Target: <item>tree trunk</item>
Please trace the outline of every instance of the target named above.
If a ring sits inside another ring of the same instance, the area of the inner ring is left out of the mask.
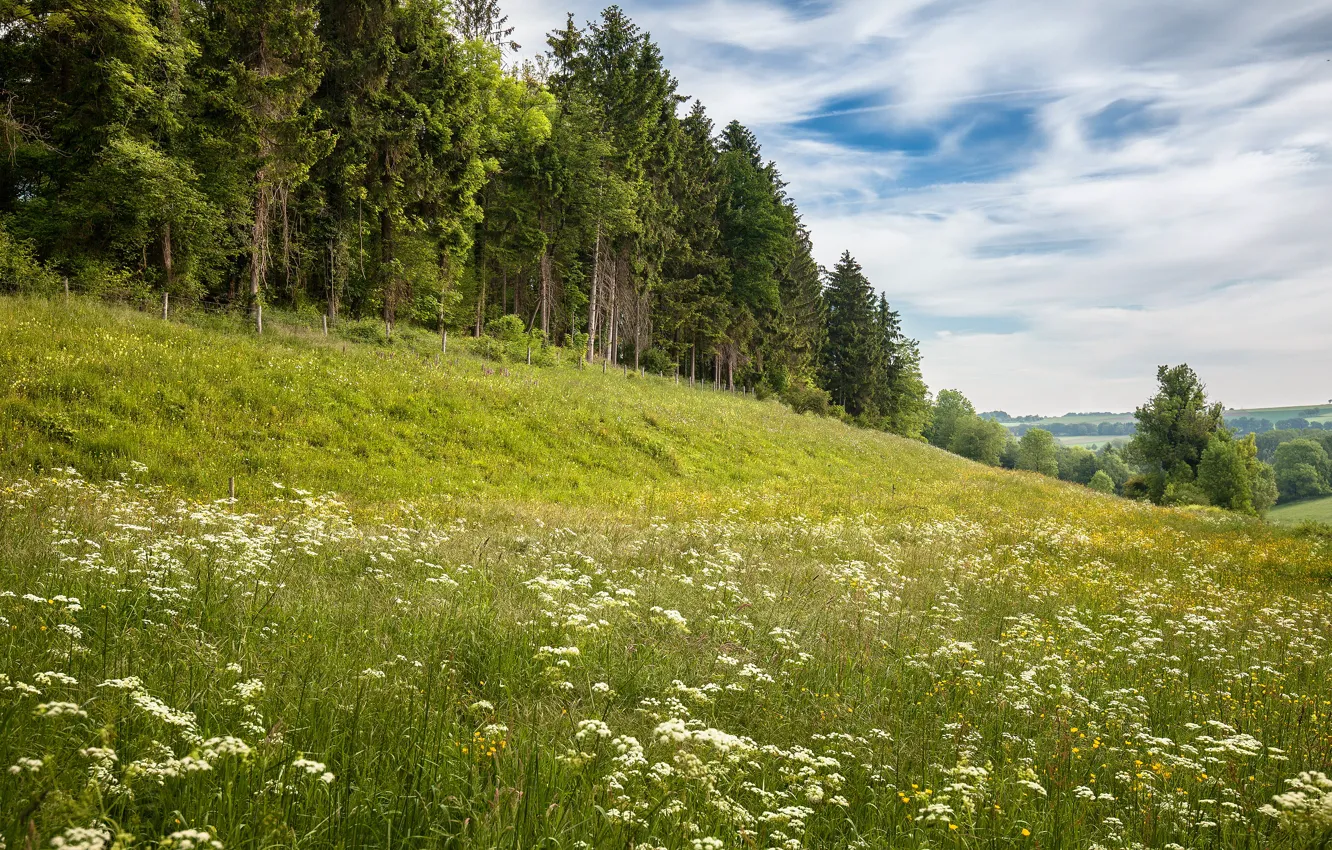
[[[163,253],[163,264],[166,277],[166,287],[169,292],[174,288],[175,281],[171,227],[170,222],[166,222],[163,226],[163,235],[162,239]]]
[[[252,310],[259,299],[267,261],[265,245],[267,232],[268,206],[267,190],[264,186],[264,176],[261,170],[259,177],[259,184],[256,194],[256,204],[254,221],[252,229],[250,298]]]
[[[608,350],[607,355],[612,363],[619,363],[619,306],[618,302],[619,276],[618,261],[612,264],[611,273],[612,278],[610,282],[610,302],[608,336]]]
[[[598,222],[593,272],[589,305],[587,361],[592,363],[595,359],[595,349],[597,333],[597,319],[598,297],[600,287],[602,242],[602,224]]]
[[[543,252],[540,262],[540,299],[541,325],[544,336],[549,340],[549,312],[551,281],[551,256],[547,247]]]
[[[392,325],[394,321],[397,283],[394,268],[394,233],[391,213],[387,206],[380,214],[381,266],[384,284],[384,319],[386,323],[386,333],[391,336]],[[385,182],[389,182],[386,171]]]
[[[474,334],[478,338],[482,335],[483,329],[484,313],[487,285],[488,284],[484,253],[484,236],[477,240],[477,258],[478,288],[475,319],[475,329]]]

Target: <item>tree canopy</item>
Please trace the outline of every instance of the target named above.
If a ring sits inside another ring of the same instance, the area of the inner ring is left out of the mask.
[[[532,62],[512,64],[514,26],[497,0],[21,0],[8,4],[0,41],[0,230],[16,264],[23,256],[86,290],[137,297],[155,292],[255,309],[266,303],[325,311],[331,318],[379,316],[388,330],[401,321],[475,333],[510,315],[538,339],[584,347],[588,357],[688,375],[692,380],[812,399],[825,388],[851,419],[919,438],[930,410],[916,345],[849,253],[826,274],[813,259],[813,242],[775,162],[765,159],[758,136],[737,121],[715,126],[704,105],[683,95],[655,40],[616,5],[580,26],[572,15],[546,38],[546,52]]]

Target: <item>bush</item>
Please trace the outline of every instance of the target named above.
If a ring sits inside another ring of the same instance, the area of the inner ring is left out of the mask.
[[[672,374],[675,368],[673,360],[662,350],[655,348],[651,348],[640,357],[640,365],[647,372],[651,374]]]
[[[1173,482],[1167,485],[1163,501],[1165,505],[1184,506],[1211,506],[1211,500],[1207,493],[1194,482]]]
[[[510,314],[488,321],[485,326],[485,336],[510,344],[524,341],[527,336],[526,328],[522,319],[514,315]]]
[[[827,416],[831,414],[831,397],[827,391],[807,384],[796,384],[788,387],[781,395],[783,401],[791,407],[794,412],[801,414],[809,412],[822,416]]]
[[[1094,491],[1111,495],[1115,493],[1115,486],[1111,477],[1103,470],[1097,470],[1090,480],[1087,486]]]
[[[1128,478],[1123,485],[1122,495],[1128,499],[1146,501],[1151,499],[1152,484],[1149,478],[1143,475],[1135,475]]]
[[[14,239],[0,223],[0,291],[17,292],[35,294],[53,294],[63,288],[62,278],[37,261],[30,244]]]

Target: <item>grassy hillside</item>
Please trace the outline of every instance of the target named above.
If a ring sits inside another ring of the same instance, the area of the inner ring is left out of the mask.
[[[1269,519],[1274,522],[1286,524],[1297,524],[1303,522],[1317,522],[1332,525],[1332,497],[1280,505],[1272,510],[1269,515]]]
[[[150,467],[146,478],[203,497],[225,495],[228,478],[235,475],[242,500],[270,491],[272,481],[320,492],[336,491],[360,506],[410,499],[437,509],[461,503],[562,505],[631,514],[647,511],[689,516],[732,508],[751,514],[833,513],[871,508],[923,512],[977,508],[976,490],[997,492],[1038,509],[1061,495],[1045,482],[982,470],[935,449],[811,416],[797,417],[779,403],[674,385],[669,379],[627,377],[595,368],[506,366],[469,355],[458,340],[437,366],[438,339],[400,334],[393,345],[357,343],[310,333],[271,332],[262,339],[204,317],[204,327],[168,323],[147,315],[78,303],[5,300],[0,316],[0,456],[6,469],[17,473],[72,466],[93,477],[112,478],[139,462]]]
[[[1153,509],[1030,475],[989,470],[915,443],[790,413],[778,405],[565,366],[502,368],[453,349],[436,367],[431,338],[403,338],[390,347],[284,332],[257,339],[225,326],[194,327],[92,306],[0,301],[4,478],[0,496],[0,838],[7,847],[257,847],[774,848],[1308,847],[1325,838],[1332,742],[1332,542],[1225,515]],[[239,477],[239,503],[220,498],[230,474]]]

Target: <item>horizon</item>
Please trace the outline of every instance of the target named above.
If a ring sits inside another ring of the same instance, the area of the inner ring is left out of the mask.
[[[1217,4],[1202,8],[983,0],[967,3],[765,0],[700,0],[670,6],[631,0],[621,5],[658,42],[683,94],[701,100],[718,126],[737,118],[757,134],[767,159],[775,160],[814,237],[816,258],[827,267],[849,249],[922,345],[924,375],[932,390],[958,388],[982,410],[1132,409],[1152,394],[1157,365],[1188,362],[1227,407],[1278,407],[1299,396],[1327,397],[1314,375],[1332,356],[1317,316],[1332,310],[1332,244],[1319,223],[1332,218],[1332,9],[1321,3]],[[517,1],[504,5],[525,58],[545,51],[545,36],[572,10],[579,25],[599,14],[602,3]]]

